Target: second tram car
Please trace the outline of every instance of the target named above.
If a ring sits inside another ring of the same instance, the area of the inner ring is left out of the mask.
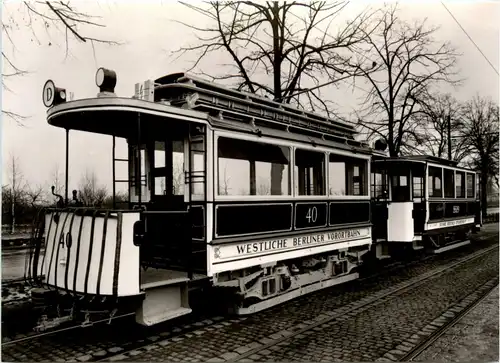
[[[96,74],[98,97],[67,102],[65,90],[48,81],[42,91],[48,123],[66,130],[66,182],[68,178],[69,131],[73,130],[109,135],[113,143],[113,199],[116,183],[127,183],[128,197],[126,205],[104,208],[81,206],[75,191],[71,202],[68,197],[68,186],[55,207],[41,210],[34,224],[34,232],[25,275],[37,287],[32,290],[33,302],[45,308],[57,306],[57,314],[40,322],[40,329],[78,318],[82,312],[89,323],[96,311],[113,317],[118,308],[133,309],[138,324],[153,325],[191,312],[188,289],[195,284],[223,290],[225,297],[231,296],[237,314],[249,314],[316,290],[355,279],[364,256],[374,251],[379,259],[389,255],[393,245],[409,244],[416,248],[425,241],[440,247],[449,240],[448,231],[452,227],[457,235],[481,224],[475,184],[476,173],[437,160],[413,158],[387,158],[364,143],[355,140],[355,130],[352,125],[307,112],[254,95],[229,89],[183,73],[173,74],[137,85],[134,97],[124,98],[115,96],[116,73],[102,68]],[[127,140],[128,159],[116,159],[115,138]],[[117,180],[114,165],[121,160],[128,165],[128,180]],[[450,174],[455,184],[450,195],[448,190]]]
[[[371,183],[373,236],[378,257],[384,257],[405,249],[418,250],[423,248],[432,249],[435,254],[470,243],[468,236],[482,226],[482,218],[479,197],[479,180],[477,172],[456,166],[457,162],[431,156],[418,155],[392,158],[374,156],[372,160]]]

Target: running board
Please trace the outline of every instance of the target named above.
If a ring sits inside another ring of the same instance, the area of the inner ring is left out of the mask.
[[[145,297],[136,313],[136,322],[142,325],[150,326],[188,314],[192,312],[188,302],[188,278],[177,278],[154,283],[146,284],[141,287],[145,290]]]
[[[438,254],[447,251],[464,246],[470,244],[470,240],[466,240],[461,242],[452,244],[436,249],[435,248],[432,252],[435,254]]]
[[[235,314],[240,315],[246,315],[256,313],[274,306],[296,298],[303,295],[333,286],[357,279],[359,278],[359,273],[353,273],[343,276],[330,278],[330,279],[321,281],[302,287],[293,290],[282,294],[273,298],[270,298],[255,304],[246,308],[235,308]]]

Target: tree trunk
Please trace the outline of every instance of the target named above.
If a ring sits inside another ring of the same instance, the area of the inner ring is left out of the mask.
[[[480,179],[481,191],[480,197],[481,203],[481,207],[483,218],[483,219],[486,217],[487,213],[487,192],[488,174],[488,170],[484,170],[486,171],[482,171],[481,180]]]

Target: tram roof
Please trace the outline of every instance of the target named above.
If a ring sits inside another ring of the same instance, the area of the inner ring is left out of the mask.
[[[448,167],[469,172],[477,172],[473,170],[468,168],[459,167],[457,161],[451,160],[429,155],[413,155],[394,157],[389,157],[375,156],[374,154],[373,161],[376,162],[381,162],[379,163],[387,162],[402,163],[400,162],[421,163],[426,163],[437,164],[444,167]]]
[[[173,73],[149,82],[154,90],[147,100],[138,98],[136,90],[136,96],[130,98],[118,97],[113,93],[99,94],[97,98],[90,98],[60,103],[48,109],[47,118],[49,124],[63,128],[126,137],[137,132],[137,118],[141,119],[141,128],[146,128],[148,132],[153,133],[172,126],[172,123],[186,121],[208,123],[214,126],[260,134],[264,130],[269,137],[309,141],[313,144],[321,144],[328,147],[344,147],[366,153],[373,151],[366,142],[355,140],[356,129],[352,124],[295,108],[291,105],[279,103],[257,95],[228,88],[185,73]]]
[[[155,80],[155,101],[167,100],[173,105],[177,105],[181,107],[202,110],[212,115],[223,114],[230,114],[243,119],[257,117],[267,120],[271,123],[304,127],[323,133],[353,139],[357,132],[353,124],[340,120],[327,117],[311,112],[304,111],[286,103],[279,103],[258,95],[237,90],[205,80],[187,73],[174,73]]]

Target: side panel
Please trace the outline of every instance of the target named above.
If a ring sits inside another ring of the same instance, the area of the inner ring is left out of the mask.
[[[414,230],[412,214],[413,214],[413,202],[407,202],[403,203],[388,203],[388,219],[387,223],[388,235],[387,241],[391,242],[413,242]]]
[[[425,226],[425,230],[428,231],[443,228],[456,227],[464,225],[473,224],[475,221],[477,206],[475,202],[462,200],[456,201],[431,201],[428,203],[429,207],[429,220]]]
[[[139,294],[139,248],[133,245],[133,225],[139,218],[139,213],[119,213],[113,212],[96,214],[91,212],[84,215],[80,212],[52,212],[46,216],[46,224],[49,228],[46,239],[46,249],[42,266],[42,272],[46,277],[45,281],[48,285],[72,292],[87,294],[126,296]]]
[[[310,255],[346,248],[371,244],[371,227],[367,226],[357,228],[353,227],[348,229],[347,228],[326,232],[306,233],[299,235],[287,235],[270,239],[263,239],[248,241],[235,242],[208,246],[208,252],[211,256],[212,266],[211,264],[210,274],[236,269],[283,260],[295,258],[300,258]]]

